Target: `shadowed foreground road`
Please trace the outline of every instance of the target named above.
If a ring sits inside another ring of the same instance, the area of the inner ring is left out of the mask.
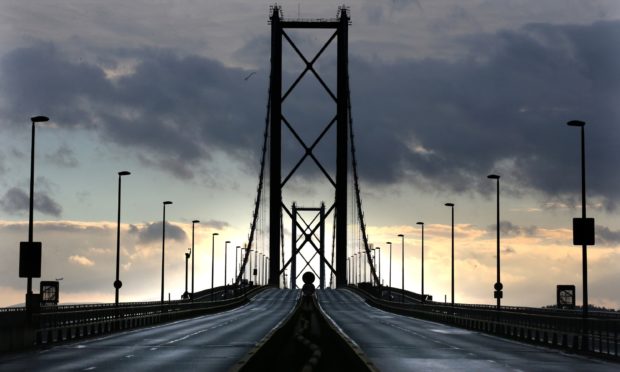
[[[398,315],[383,311],[367,305],[360,297],[348,290],[324,290],[318,292],[321,307],[354,342],[356,342],[378,368],[383,371],[528,371],[620,371],[620,365],[567,354],[554,350],[529,345],[484,334],[441,324]]]
[[[226,371],[231,367],[286,316],[295,305],[298,291],[269,289],[257,295],[249,304],[230,311],[134,330],[128,331],[54,347],[50,349],[0,357],[0,371],[189,371]]]

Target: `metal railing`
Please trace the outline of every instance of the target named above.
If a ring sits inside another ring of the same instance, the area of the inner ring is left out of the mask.
[[[120,303],[116,307],[115,303],[97,304],[85,304],[50,306],[41,307],[38,312],[29,313],[23,308],[8,308],[15,311],[0,312],[0,351],[17,350],[36,346],[106,334],[113,332],[181,319],[230,309],[244,304],[251,298],[268,287],[261,286],[245,289],[237,289],[233,297],[223,299],[224,287],[214,288],[214,295],[215,301],[208,301],[211,297],[210,290],[200,292],[200,300],[187,300]]]
[[[618,360],[618,344],[620,333],[620,318],[601,315],[602,312],[591,313],[590,318],[584,319],[571,310],[529,308],[525,307],[503,307],[499,312],[494,306],[484,305],[457,304],[453,307],[448,304],[434,302],[420,303],[405,303],[381,299],[376,296],[377,292],[351,286],[349,288],[363,297],[371,305],[387,311],[429,320],[445,323],[464,328],[488,333],[544,346],[559,348],[590,354],[609,357]]]

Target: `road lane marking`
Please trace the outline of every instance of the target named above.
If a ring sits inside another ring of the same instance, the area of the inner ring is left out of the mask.
[[[96,367],[94,366],[90,366],[92,367],[88,367],[84,369],[84,371],[88,371],[96,369]]]

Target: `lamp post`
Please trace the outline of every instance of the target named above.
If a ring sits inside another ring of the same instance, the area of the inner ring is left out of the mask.
[[[200,223],[200,221],[198,220],[193,220],[192,223],[192,245],[191,249],[192,253],[192,285],[191,298],[193,301],[194,295],[194,281],[195,276],[194,271],[195,251],[194,240],[194,236],[195,224]]]
[[[214,301],[214,246],[215,236],[219,236],[219,233],[212,233],[212,251],[211,270],[211,301]]]
[[[162,257],[161,280],[161,296],[160,300],[163,305],[164,299],[164,282],[165,248],[165,237],[166,209],[166,205],[174,204],[170,201],[164,201],[163,204],[163,210],[162,233]]]
[[[385,244],[389,245],[390,247],[390,265],[389,276],[388,285],[390,288],[389,292],[388,293],[390,297],[390,300],[392,300],[392,242],[386,242]]]
[[[497,190],[497,194],[496,201],[497,205],[496,212],[496,238],[497,242],[496,247],[496,282],[494,286],[495,291],[494,296],[497,300],[497,306],[496,304],[497,311],[501,311],[501,299],[503,295],[502,288],[503,290],[503,285],[500,279],[500,175],[490,174],[487,178],[496,180]]]
[[[28,243],[20,243],[20,266],[22,266],[22,262],[28,268],[27,272],[22,272],[20,267],[20,277],[27,277],[26,308],[30,310],[37,305],[37,300],[33,294],[32,289],[32,277],[40,277],[41,265],[41,244],[37,242],[33,242],[33,209],[34,205],[33,201],[34,193],[34,173],[35,151],[35,124],[41,122],[46,122],[50,119],[45,116],[36,116],[31,118],[31,156],[30,179],[29,214]]]
[[[416,224],[421,226],[421,293],[423,303],[425,301],[424,288],[424,222],[417,222]]]
[[[185,253],[185,291],[182,296],[183,299],[188,299],[189,295],[188,290],[188,264],[190,255],[192,255],[192,249],[188,247],[188,252]]]
[[[451,305],[454,306],[454,204],[452,203],[445,203],[445,206],[447,206],[451,208]]]
[[[225,241],[225,257],[224,274],[224,285],[227,286],[227,252],[228,244],[230,244],[230,241]]]
[[[398,234],[398,237],[401,237],[401,243],[402,241],[401,247],[402,259],[401,257],[402,265],[402,302],[406,301],[405,300],[404,278],[404,269],[405,265],[404,258],[404,234]]]
[[[118,202],[117,225],[117,233],[116,256],[116,274],[115,281],[113,285],[115,289],[115,306],[118,306],[119,300],[119,290],[122,286],[122,283],[119,279],[119,274],[120,238],[120,226],[121,216],[120,218],[121,210],[121,177],[127,175],[132,174],[128,171],[122,171],[118,173]]]
[[[258,278],[257,273],[259,264],[258,261],[258,246],[254,251],[255,255],[254,256],[254,269],[252,273],[254,277],[254,285],[258,285],[258,282],[257,284]]]
[[[581,229],[582,236],[577,237],[578,234],[575,234],[575,223],[577,219],[573,220],[574,238],[574,244],[579,245],[580,242],[582,246],[582,269],[583,291],[583,302],[582,306],[583,316],[584,320],[588,318],[588,283],[587,260],[587,244],[590,239],[590,244],[594,245],[594,222],[592,218],[591,227],[586,229],[586,180],[585,157],[585,122],[577,120],[573,120],[566,123],[569,126],[579,127],[581,136],[581,184],[582,208]],[[585,325],[587,328],[587,323]]]
[[[378,251],[378,272],[379,286],[381,286],[381,249],[380,247],[376,247],[375,250]]]
[[[238,276],[238,251],[240,247],[241,246],[236,246],[235,251],[235,284]]]

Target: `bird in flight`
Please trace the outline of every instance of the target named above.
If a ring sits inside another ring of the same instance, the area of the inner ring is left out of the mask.
[[[250,78],[255,74],[257,73],[254,71],[252,72],[244,78],[244,81],[246,81]]]

